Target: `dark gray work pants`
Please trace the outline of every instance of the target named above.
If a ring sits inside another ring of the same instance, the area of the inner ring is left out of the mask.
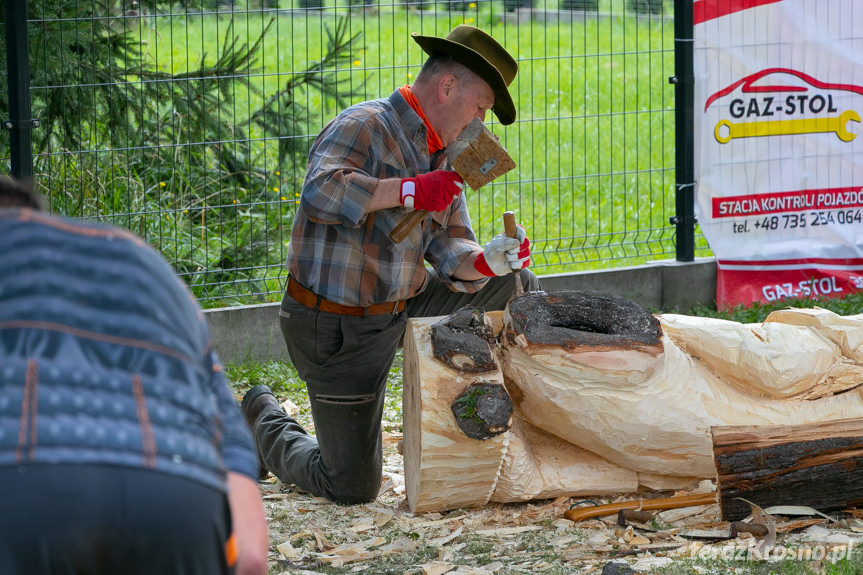
[[[301,305],[285,294],[281,305],[280,324],[292,362],[308,388],[316,437],[309,436],[294,420],[275,407],[265,408],[252,427],[262,462],[276,476],[313,494],[344,503],[357,503],[375,500],[381,484],[382,464],[381,422],[388,374],[404,333],[408,318],[447,315],[466,305],[481,307],[487,311],[502,310],[515,289],[514,276],[493,277],[484,288],[475,294],[455,293],[440,282],[434,273],[430,273],[429,284],[423,293],[407,302],[405,310],[397,315],[385,314],[363,318],[316,311]],[[522,270],[521,279],[526,292],[540,289],[538,280],[531,270]]]

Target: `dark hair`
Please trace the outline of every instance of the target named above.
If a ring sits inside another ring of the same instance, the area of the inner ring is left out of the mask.
[[[31,182],[24,182],[5,176],[0,176],[0,208],[18,208],[23,207],[38,210],[42,210],[42,203],[40,199],[33,189]]]

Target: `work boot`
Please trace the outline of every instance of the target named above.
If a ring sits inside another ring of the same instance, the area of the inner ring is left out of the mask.
[[[267,385],[256,385],[246,392],[241,402],[241,408],[248,424],[251,430],[260,413],[270,404],[280,410],[281,408],[272,390]]]
[[[261,412],[269,405],[275,406],[277,409],[282,410],[269,386],[263,385],[258,385],[251,388],[244,396],[241,402],[241,408],[249,427],[253,432],[254,438],[254,424]],[[259,480],[267,479],[269,471],[261,460],[260,453],[258,453],[259,466],[258,473]],[[257,445],[256,437],[255,441]]]

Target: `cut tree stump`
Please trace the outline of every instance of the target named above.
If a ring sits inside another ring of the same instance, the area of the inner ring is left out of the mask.
[[[721,511],[724,520],[735,521],[745,518],[751,511],[750,501],[764,508],[776,505],[806,505],[823,512],[863,506],[863,419],[850,419],[804,425],[778,426],[736,426],[712,428],[714,451]]]

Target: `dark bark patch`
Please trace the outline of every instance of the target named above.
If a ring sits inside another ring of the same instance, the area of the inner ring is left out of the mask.
[[[431,340],[434,357],[453,369],[462,373],[480,373],[498,369],[491,347],[494,343],[494,336],[491,327],[485,324],[484,309],[466,306],[431,326]]]
[[[512,298],[508,304],[513,330],[518,334],[523,334],[528,343],[572,348],[584,346],[616,348],[626,348],[661,345],[661,328],[658,320],[646,309],[634,302],[617,295],[590,291],[561,290],[552,292],[539,291],[526,294],[518,298]]]
[[[453,402],[451,408],[460,429],[469,437],[479,440],[485,440],[505,432],[510,428],[513,405],[503,385],[493,382],[479,382],[469,385]]]

